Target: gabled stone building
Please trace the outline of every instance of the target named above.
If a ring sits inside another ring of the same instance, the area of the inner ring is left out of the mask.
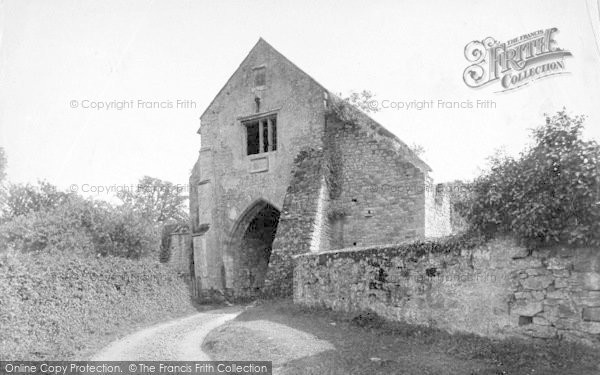
[[[259,291],[287,295],[292,292],[293,254],[400,242],[449,233],[446,198],[433,188],[428,174],[431,170],[406,144],[362,112],[344,103],[264,41],[260,39],[201,116],[201,148],[190,179],[190,209],[194,274],[201,294],[218,291],[235,298],[252,296]]]

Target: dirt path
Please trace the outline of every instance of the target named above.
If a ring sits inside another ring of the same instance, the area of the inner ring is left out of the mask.
[[[92,357],[92,360],[104,361],[115,360],[183,360],[192,361],[211,360],[201,349],[202,342],[208,333],[226,322],[234,318],[242,312],[242,308],[228,308],[204,312],[147,328],[113,342]]]

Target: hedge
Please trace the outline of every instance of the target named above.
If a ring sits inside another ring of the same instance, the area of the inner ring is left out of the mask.
[[[65,256],[65,252],[52,251],[40,253],[20,253],[4,252],[0,257],[0,351],[0,360],[65,360],[74,359],[93,344],[107,335],[113,335],[134,325],[156,322],[173,316],[195,312],[186,282],[167,265],[159,264],[157,260],[135,260],[113,257],[95,257]]]

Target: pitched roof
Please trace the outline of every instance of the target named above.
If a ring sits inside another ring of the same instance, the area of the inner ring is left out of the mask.
[[[390,140],[393,145],[395,150],[410,161],[416,166],[421,169],[428,172],[432,170],[427,163],[420,159],[418,155],[411,150],[409,146],[375,120],[354,106],[349,106],[351,111],[360,119],[359,124],[363,129]],[[330,98],[339,98],[334,93],[327,89],[307,73],[300,68],[261,37],[259,39],[227,81],[210,103],[200,117],[203,117],[218,97],[256,49],[265,46],[306,76],[315,84],[323,89],[328,94]],[[200,133],[200,128],[197,132]]]

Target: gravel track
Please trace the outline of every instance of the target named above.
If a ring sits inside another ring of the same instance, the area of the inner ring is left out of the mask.
[[[132,361],[136,360],[145,361],[163,361],[172,360],[203,361],[210,360],[209,356],[201,350],[202,343],[209,332],[228,321],[233,319],[242,312],[241,308],[234,307],[203,312],[150,327],[136,332],[111,343],[91,358],[96,361]]]

